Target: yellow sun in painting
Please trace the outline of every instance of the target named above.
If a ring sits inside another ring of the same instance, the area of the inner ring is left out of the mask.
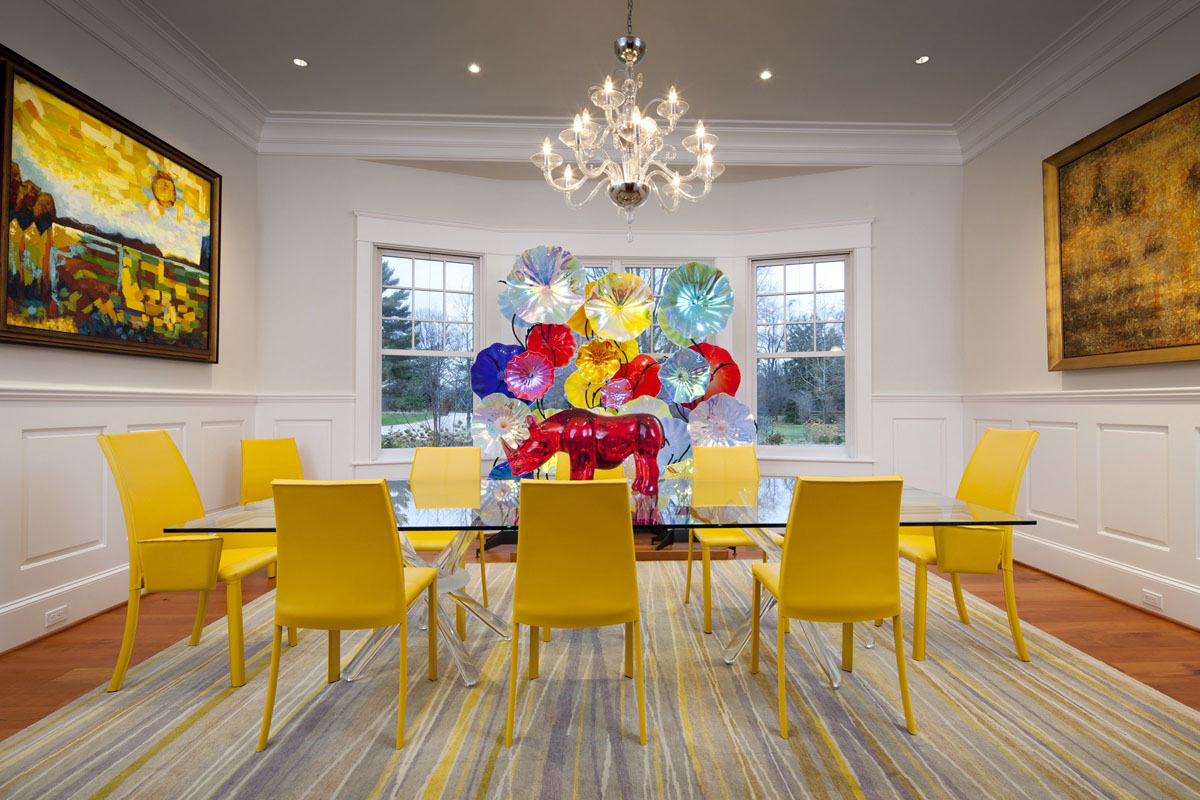
[[[156,173],[151,182],[151,187],[154,199],[165,209],[173,207],[177,198],[176,186],[173,177],[160,169]]]

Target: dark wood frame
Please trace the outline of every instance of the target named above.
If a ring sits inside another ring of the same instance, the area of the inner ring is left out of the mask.
[[[0,73],[4,79],[0,91],[0,106],[3,116],[0,122],[0,221],[0,251],[6,261],[0,272],[0,301],[7,297],[8,220],[10,199],[8,189],[11,169],[13,81],[17,75],[62,98],[210,182],[211,186],[210,239],[210,294],[208,347],[204,351],[166,345],[121,341],[61,332],[8,325],[6,316],[0,308],[0,342],[59,347],[210,363],[218,362],[221,175],[7,48],[0,46]]]
[[[1179,345],[1152,349],[1071,357],[1064,357],[1063,351],[1060,213],[1058,173],[1060,168],[1200,96],[1200,75],[1197,75],[1117,119],[1088,136],[1044,160],[1042,165],[1045,241],[1047,333],[1048,347],[1048,369],[1052,371],[1124,365],[1193,360],[1200,360],[1200,344]]]

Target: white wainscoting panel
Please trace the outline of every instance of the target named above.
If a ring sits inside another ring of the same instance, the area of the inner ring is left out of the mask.
[[[22,558],[19,569],[28,570],[48,561],[65,558],[103,545],[106,538],[104,504],[104,461],[95,440],[101,428],[72,428],[28,429],[22,431],[22,470],[23,484],[21,517]]]
[[[237,505],[240,497],[240,443],[244,435],[245,420],[202,421],[200,431],[202,478],[200,482],[202,503],[207,511]]]
[[[963,428],[961,399],[956,395],[878,395],[874,395],[875,474],[897,474],[903,477],[906,485],[945,494],[952,494],[956,491],[963,464]]]
[[[1099,533],[1163,550],[1169,549],[1168,535],[1169,525],[1168,491],[1169,481],[1168,450],[1168,428],[1164,426],[1119,426],[1100,424],[1098,464],[1099,474]]]
[[[257,410],[257,428],[260,437],[295,438],[299,450],[305,477],[309,479],[337,480],[371,476],[357,474],[353,461],[353,452],[355,417],[354,395],[296,395],[260,395]]]
[[[1076,423],[1030,421],[1030,428],[1039,433],[1027,470],[1028,482],[1029,512],[1035,516],[1047,518],[1068,525],[1078,527],[1078,432]]]

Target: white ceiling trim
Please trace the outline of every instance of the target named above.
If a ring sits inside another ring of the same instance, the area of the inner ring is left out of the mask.
[[[1057,39],[955,122],[964,164],[1008,134],[1165,29],[1184,15],[1200,6],[1200,0],[1158,0],[1151,4],[1143,0],[1109,0]]]

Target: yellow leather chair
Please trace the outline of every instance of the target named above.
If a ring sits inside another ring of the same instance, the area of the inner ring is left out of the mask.
[[[788,738],[785,661],[785,619],[842,623],[842,670],[853,670],[854,623],[888,617],[893,619],[898,674],[907,730],[911,735],[916,733],[906,677],[902,631],[898,557],[899,512],[903,480],[897,476],[862,478],[798,478],[790,510],[781,562],[752,565],[754,581],[752,604],[751,673],[758,673],[761,593],[764,588],[778,600],[777,669],[781,737]]]
[[[693,489],[699,485],[726,482],[752,482],[757,485],[759,474],[755,448],[751,446],[693,447]],[[702,551],[703,630],[707,634],[712,634],[711,579],[711,548],[757,547],[756,543],[743,528],[689,529],[685,593],[684,602],[689,604],[692,573],[693,551],[693,540],[700,541]],[[772,534],[778,542],[783,541],[776,535]],[[701,501],[693,498],[694,502],[703,505]]]
[[[628,483],[616,479],[590,482],[522,481],[521,490],[516,567],[513,592],[512,645],[505,745],[512,745],[516,697],[521,625],[529,626],[529,679],[538,678],[538,628],[587,628],[623,624],[625,628],[625,677],[636,677],[641,745],[646,743],[646,737],[639,601]],[[575,541],[587,541],[587,558],[581,563]],[[571,525],[571,537],[563,539],[564,524]]]
[[[481,450],[477,447],[417,447],[410,473],[410,482],[479,479],[481,460]],[[447,547],[456,536],[457,531],[429,530],[406,532],[414,548],[419,552],[440,552]],[[485,563],[486,534],[481,530],[478,536],[482,595],[485,608],[489,605]],[[465,615],[459,608],[457,620],[460,638],[465,638]]]
[[[294,438],[241,440],[241,489],[240,504],[244,505],[271,497],[271,481],[275,479],[304,479],[297,446]],[[275,577],[275,564],[268,566],[267,573],[269,578]]]
[[[900,531],[900,554],[915,564],[913,660],[924,660],[926,648],[927,566],[934,566],[950,575],[960,621],[969,625],[969,617],[962,593],[960,574],[994,574],[998,569],[1002,572],[1004,592],[1010,629],[1019,660],[1026,662],[1030,660],[1022,635],[1016,605],[1012,568],[1012,526],[965,526],[961,527],[904,528]],[[1037,431],[989,429],[984,433],[964,471],[956,496],[959,500],[1014,514],[1022,479],[1034,445],[1039,435]]]
[[[275,534],[230,533],[163,536],[163,530],[203,516],[204,510],[191,473],[167,431],[154,431],[101,435],[97,437],[114,477],[124,512],[129,549],[130,585],[125,629],[119,657],[108,691],[120,690],[132,654],[142,592],[177,591],[200,591],[200,596],[189,645],[198,645],[203,630],[209,594],[219,581],[226,584],[231,685],[237,687],[245,684],[241,578],[276,562]]]
[[[400,626],[399,696],[396,750],[404,745],[407,672],[407,611],[414,601],[427,592],[429,665],[430,681],[437,678],[436,568],[405,566],[402,560],[392,502],[385,479],[348,481],[277,481],[273,483],[281,568],[275,596],[275,620],[267,696],[257,751],[264,751],[268,740],[279,671],[283,625],[328,631],[327,676],[330,683],[340,679],[340,631]]]

